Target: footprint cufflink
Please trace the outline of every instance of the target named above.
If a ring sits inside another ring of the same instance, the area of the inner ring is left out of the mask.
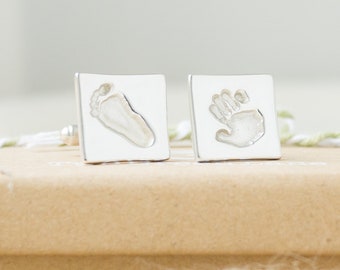
[[[90,114],[101,122],[105,127],[122,136],[139,147],[151,147],[155,141],[155,137],[151,129],[146,121],[141,115],[134,111],[131,105],[123,93],[119,91],[111,91],[114,85],[109,83],[105,83],[100,85],[99,89],[95,90],[92,95],[90,104],[91,110]]]
[[[195,153],[196,159],[200,161],[228,160],[233,159],[278,159],[281,155],[280,144],[277,126],[272,77],[268,75],[212,76],[196,75],[189,75],[192,130],[193,145]]]
[[[78,73],[75,77],[75,83],[78,108],[78,121],[80,140],[80,144],[84,161],[90,163],[108,162],[112,161],[149,160],[155,161],[160,160],[164,160],[169,158],[169,146],[167,128],[166,95],[165,79],[163,75],[106,75]]]

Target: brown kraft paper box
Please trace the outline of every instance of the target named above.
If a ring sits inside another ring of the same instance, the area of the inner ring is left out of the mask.
[[[237,161],[206,163],[197,163],[193,161],[191,148],[172,148],[172,158],[165,162],[112,163],[97,165],[86,165],[81,162],[78,148],[62,147],[29,149],[15,148],[0,149],[0,269],[340,269],[340,149],[308,148],[283,148],[283,159],[275,161]]]

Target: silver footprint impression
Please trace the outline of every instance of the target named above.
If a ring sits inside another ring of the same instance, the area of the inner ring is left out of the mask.
[[[90,103],[91,110],[90,114],[94,117],[97,118],[100,123],[110,130],[120,135],[137,146],[145,148],[150,147],[155,143],[155,136],[152,130],[142,115],[134,111],[128,100],[123,93],[117,91],[113,92],[113,84],[109,83],[105,83],[93,92]]]
[[[209,108],[209,110],[212,114],[220,123],[224,124],[225,128],[219,129],[216,133],[216,140],[220,142],[233,145],[239,147],[246,147],[252,145],[260,139],[265,134],[264,118],[261,112],[257,109],[250,109],[242,110],[242,104],[245,104],[249,102],[249,98],[245,90],[238,90],[232,95],[230,91],[225,89],[219,94],[212,95],[212,103]]]

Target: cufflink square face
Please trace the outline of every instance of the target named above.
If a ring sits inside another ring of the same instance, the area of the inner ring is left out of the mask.
[[[166,88],[164,75],[108,75],[88,74],[78,73],[75,77],[75,83],[78,111],[78,122],[81,148],[84,161],[88,163],[94,163],[116,161],[149,160],[153,161],[169,159],[169,145],[167,129]]]
[[[217,76],[189,75],[190,91],[190,96],[193,139],[193,143],[196,159],[200,161],[228,160],[239,159],[277,159],[281,157],[280,141],[278,133],[276,113],[274,103],[274,98],[273,81],[271,75],[251,75]]]

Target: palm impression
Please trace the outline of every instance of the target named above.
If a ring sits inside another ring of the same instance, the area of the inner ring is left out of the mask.
[[[233,95],[229,90],[225,89],[219,94],[212,95],[212,103],[209,108],[209,110],[215,118],[217,120],[224,125],[224,128],[218,130],[215,137],[217,141],[239,147],[246,147],[252,145],[260,139],[265,134],[264,122],[264,118],[259,109],[246,109],[242,110],[242,106],[250,100],[245,90],[237,90]]]
[[[138,113],[134,111],[130,103],[123,93],[116,91],[112,92],[113,84],[109,83],[104,83],[97,89],[93,93],[91,97],[90,106],[91,110],[90,114],[97,119],[104,126],[110,130],[120,135],[137,146],[146,148],[151,146],[154,144],[155,138],[154,133],[144,118]]]

